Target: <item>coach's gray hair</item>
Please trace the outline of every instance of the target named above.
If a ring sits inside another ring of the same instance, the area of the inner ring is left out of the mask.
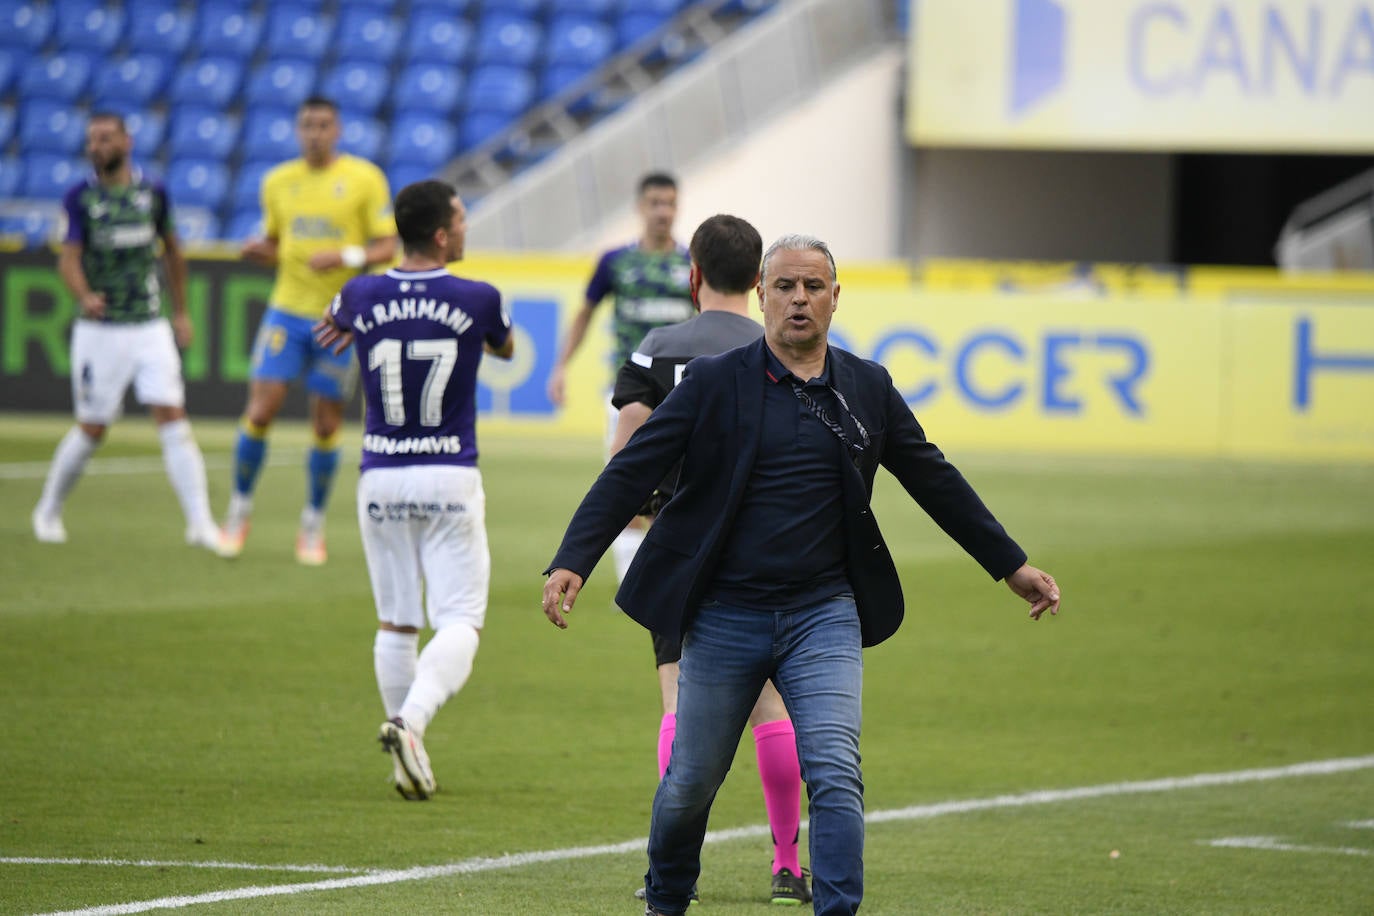
[[[779,250],[800,251],[814,250],[823,253],[826,257],[830,267],[832,276],[832,283],[837,281],[837,271],[835,261],[827,244],[823,241],[812,236],[801,234],[789,234],[779,238],[770,245],[763,256],[760,273],[760,283],[765,282],[769,263],[773,255]]]

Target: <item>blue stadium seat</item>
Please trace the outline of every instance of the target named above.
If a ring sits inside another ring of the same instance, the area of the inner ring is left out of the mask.
[[[540,54],[543,37],[542,27],[534,20],[505,14],[492,14],[483,17],[479,26],[476,47],[477,62],[481,64],[499,64],[521,66],[530,66]]]
[[[318,61],[323,55],[330,42],[333,32],[333,18],[321,15],[318,9],[293,5],[273,6],[269,14],[267,46],[274,57],[290,57]]]
[[[343,11],[334,45],[339,58],[366,60],[386,65],[390,65],[400,43],[401,29],[389,13],[369,6],[356,6]]]
[[[556,65],[546,67],[540,76],[539,97],[544,100],[555,96],[596,70],[596,66]],[[576,114],[587,108],[589,103],[580,104],[574,103],[571,107]]]
[[[199,47],[205,51],[221,56],[230,56],[245,59],[252,57],[261,43],[263,24],[260,16],[251,12],[245,4],[211,3],[200,8],[196,42]]]
[[[730,0],[720,10],[725,13],[751,15],[751,16],[770,8],[776,4],[777,0]],[[899,9],[906,7],[906,3],[897,4]]]
[[[55,17],[52,7],[31,2],[23,2],[13,5],[6,4],[0,12],[0,45],[38,50],[45,43],[52,32]]]
[[[451,159],[457,146],[457,134],[448,120],[414,113],[402,114],[393,122],[391,132],[390,162],[411,162],[437,169]]]
[[[243,80],[244,67],[241,61],[224,57],[205,57],[189,61],[181,67],[174,78],[170,92],[171,102],[218,107],[225,107],[238,93]]]
[[[0,199],[10,199],[18,196],[22,184],[23,170],[23,161],[17,156],[0,156]]]
[[[508,14],[524,18],[534,19],[541,17],[548,8],[556,5],[557,0],[552,3],[547,3],[543,0],[482,0],[481,9],[484,17],[494,14]]]
[[[96,0],[82,0],[82,2],[68,2],[59,4],[57,20],[57,40],[59,47],[65,50],[87,50],[105,52],[111,51],[123,37],[126,19],[122,8],[111,8]]]
[[[295,131],[295,118],[292,110],[284,108],[257,108],[248,113],[241,142],[242,152],[245,158],[279,162],[295,157],[300,153]]]
[[[523,112],[534,101],[535,89],[534,79],[528,71],[521,68],[495,65],[478,67],[472,73],[468,82],[465,107],[469,113],[498,114],[510,117]]]
[[[14,135],[17,120],[14,108],[3,104],[0,108],[0,149],[2,149],[10,142]],[[0,197],[5,196],[0,193]]]
[[[619,47],[624,48],[631,46],[668,23],[672,18],[671,14],[664,15],[652,13],[625,13],[620,16],[616,23],[617,37]]]
[[[167,134],[167,119],[165,114],[151,109],[123,112],[127,129],[133,138],[133,154],[135,158],[146,160],[154,159],[162,150]]]
[[[465,64],[470,56],[473,43],[473,28],[469,22],[443,10],[426,8],[412,14],[409,30],[406,41],[406,57],[413,62],[428,62],[452,64]]]
[[[608,18],[617,7],[617,0],[558,0],[556,7],[557,14],[585,16],[604,20]]]
[[[23,246],[31,249],[40,248],[57,241],[57,234],[59,230],[59,218],[57,208],[48,206],[27,207],[20,211],[7,213],[0,217],[0,236],[15,239]]]
[[[70,156],[80,155],[84,149],[85,127],[85,117],[66,103],[51,100],[35,99],[25,102],[19,117],[19,136],[21,148],[26,152],[40,152]]]
[[[366,116],[373,116],[380,106],[389,85],[389,71],[380,65],[362,62],[346,62],[338,65],[325,75],[321,83],[321,93],[335,101],[344,110]]]
[[[622,15],[631,14],[650,14],[659,16],[670,17],[675,15],[693,0],[620,0],[620,10]]]
[[[260,191],[262,178],[280,162],[265,160],[250,160],[245,162],[236,170],[229,199],[230,206],[236,211],[251,210],[256,214],[260,206]]]
[[[174,206],[202,206],[213,210],[218,209],[225,199],[228,191],[229,183],[227,168],[221,162],[210,159],[179,158],[174,161],[167,175],[166,188]]]
[[[141,106],[153,102],[163,91],[171,76],[170,64],[166,58],[156,54],[135,54],[121,61],[109,60],[99,67],[94,83],[95,109],[105,109],[123,101]]]
[[[192,15],[176,7],[140,3],[130,10],[129,16],[128,43],[130,51],[162,54],[172,58],[178,58],[190,44],[194,28],[194,20]]]
[[[0,48],[0,97],[8,94],[12,85],[17,85],[20,74],[26,70],[30,63],[31,58],[26,50],[18,48]]]
[[[342,132],[339,146],[340,150],[374,162],[381,156],[386,140],[386,131],[380,122],[374,119],[358,116],[354,116],[345,119],[342,126]]]
[[[249,77],[245,97],[249,106],[263,105],[296,108],[312,93],[316,82],[317,70],[313,64],[304,61],[283,59],[269,61],[257,67]]]
[[[476,0],[411,0],[410,6],[412,15],[421,11],[438,10],[457,16],[465,16],[476,7]]]
[[[569,65],[592,67],[601,64],[614,53],[616,42],[615,33],[611,28],[595,20],[581,17],[561,16],[550,24],[546,60],[549,65]]]
[[[20,76],[20,95],[26,99],[47,98],[73,102],[85,91],[93,69],[93,60],[89,55],[79,52],[60,52],[49,56],[36,65],[31,66]]]
[[[221,231],[221,238],[233,241],[243,241],[260,236],[262,232],[261,217],[260,211],[255,208],[236,210]]]
[[[392,96],[392,109],[398,112],[414,111],[445,115],[451,115],[462,97],[463,83],[463,73],[459,68],[430,63],[416,63],[406,68],[395,85]]]
[[[389,15],[395,13],[398,5],[398,0],[337,0],[341,13],[354,9],[365,9],[371,12],[379,12]]]
[[[60,200],[67,191],[87,174],[89,167],[80,159],[48,153],[34,153],[24,155],[22,196],[39,199]]]
[[[221,233],[219,220],[214,214],[198,206],[183,207],[174,204],[173,217],[178,237],[183,241],[197,244],[211,241],[220,238]]]
[[[389,186],[393,196],[403,188],[410,184],[436,177],[437,169],[421,164],[405,161],[397,161],[389,164],[386,171]]]
[[[173,110],[169,152],[173,161],[183,158],[227,159],[237,143],[240,131],[239,119],[216,109],[191,106],[185,106]]]
[[[464,117],[461,130],[460,149],[466,150],[476,147],[483,142],[507,129],[515,120],[515,115],[503,113],[485,112],[487,113],[471,113]]]

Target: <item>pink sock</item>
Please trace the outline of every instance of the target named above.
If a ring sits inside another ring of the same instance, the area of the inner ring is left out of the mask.
[[[676,717],[674,713],[666,713],[662,718],[658,740],[657,753],[659,775],[661,780],[667,769],[671,756],[671,751],[676,729]]]
[[[774,843],[773,874],[786,867],[793,875],[800,875],[799,852],[800,799],[801,781],[794,728],[790,720],[785,719],[760,725],[753,729],[758,764],[767,814]]]

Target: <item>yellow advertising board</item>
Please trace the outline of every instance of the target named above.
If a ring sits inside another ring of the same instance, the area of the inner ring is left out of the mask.
[[[1048,0],[912,0],[907,136],[913,144],[1045,148],[1362,152],[1374,150],[1374,4],[1366,0]]]

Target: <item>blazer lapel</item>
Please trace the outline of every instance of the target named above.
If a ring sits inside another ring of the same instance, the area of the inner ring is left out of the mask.
[[[764,357],[764,344],[761,339],[743,349],[735,372],[736,430],[739,445],[732,482],[731,509],[743,491],[743,482],[754,462],[760,443],[763,399]]]

